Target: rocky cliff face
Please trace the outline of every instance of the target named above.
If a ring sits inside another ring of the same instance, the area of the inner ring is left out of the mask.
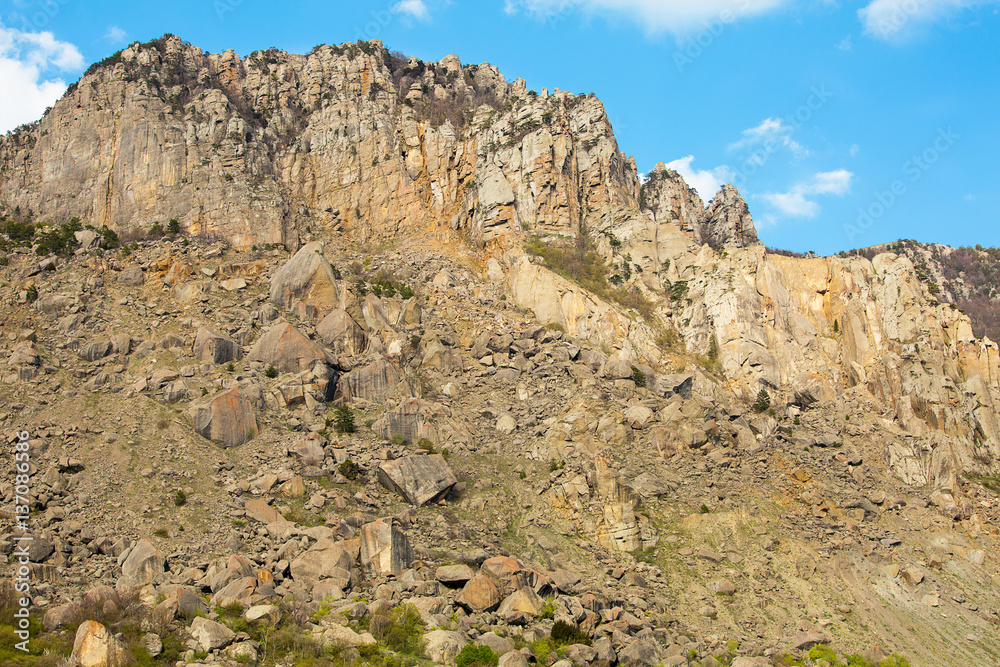
[[[619,152],[601,102],[590,96],[577,97],[565,92],[539,96],[526,90],[522,80],[509,85],[493,66],[463,66],[454,55],[434,64],[390,55],[378,42],[319,47],[306,57],[269,50],[241,60],[233,51],[209,55],[173,36],[142,45],[134,45],[86,74],[31,131],[0,139],[0,198],[8,209],[21,208],[60,222],[75,216],[120,231],[176,218],[188,233],[218,235],[241,247],[267,243],[296,244],[302,230],[346,230],[362,241],[391,239],[402,231],[434,225],[452,226],[477,246],[497,242],[522,228],[576,232],[589,211],[613,205],[634,207],[639,191],[634,162]]]
[[[957,472],[994,470],[1000,447],[994,404],[1000,399],[1000,371],[996,346],[975,339],[964,315],[931,300],[907,261],[889,253],[868,259],[791,259],[769,255],[760,247],[747,205],[732,186],[725,186],[706,207],[679,175],[658,165],[641,185],[633,161],[619,150],[602,104],[594,97],[529,92],[521,80],[509,84],[492,65],[464,66],[454,55],[432,64],[388,53],[379,42],[317,47],[309,56],[269,50],[241,59],[233,51],[209,55],[173,36],[125,50],[88,72],[34,128],[0,139],[0,206],[59,221],[74,218],[124,231],[175,218],[188,234],[220,237],[240,248],[279,242],[297,248],[301,241],[340,233],[365,245],[405,238],[429,229],[439,239],[460,239],[475,251],[481,268],[542,320],[624,354],[630,362],[694,367],[691,355],[703,355],[721,371],[721,383],[705,375],[699,389],[707,393],[734,392],[747,401],[763,387],[800,403],[834,402],[847,412],[871,403],[902,429],[900,443],[892,443],[901,476],[955,490]],[[520,248],[532,236],[547,244],[567,238],[590,244],[619,287],[588,291],[532,261]]]

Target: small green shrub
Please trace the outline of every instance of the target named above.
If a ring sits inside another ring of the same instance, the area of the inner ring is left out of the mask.
[[[424,648],[423,633],[426,625],[417,609],[411,604],[403,604],[393,609],[374,613],[369,619],[368,630],[380,643],[397,652],[419,657],[423,656]]]
[[[185,505],[188,498],[186,493],[182,490],[178,489],[175,493],[173,499],[175,506],[179,507]]]
[[[494,651],[487,646],[481,645],[467,644],[462,650],[456,658],[456,667],[495,667],[498,663],[499,658]]]
[[[550,634],[551,638],[557,647],[575,644],[591,645],[591,637],[580,630],[577,626],[569,624],[563,621],[556,621]]]
[[[808,658],[814,661],[822,659],[833,665],[837,663],[837,653],[827,645],[819,644],[810,649],[808,653]]]
[[[181,230],[179,223],[177,219],[170,219],[166,228],[166,233],[173,235],[179,234]]]
[[[351,460],[349,459],[344,461],[339,465],[338,470],[341,475],[349,480],[353,481],[356,480],[362,471],[359,465]]]
[[[265,372],[265,376],[272,379],[278,377],[278,370],[272,365],[267,367]]]
[[[639,368],[632,366],[632,378],[634,382],[637,387],[646,387],[646,376]]]
[[[705,504],[704,503],[699,507],[699,512],[702,514],[707,514],[711,512],[710,508]]]
[[[227,372],[234,372],[235,370],[235,365],[233,362],[229,362],[226,367]]]

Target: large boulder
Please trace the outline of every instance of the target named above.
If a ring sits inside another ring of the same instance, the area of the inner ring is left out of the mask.
[[[496,610],[503,600],[502,593],[490,577],[480,574],[468,581],[454,602],[469,612],[476,614]]]
[[[317,320],[340,304],[340,290],[331,265],[323,255],[323,244],[317,241],[305,245],[280,269],[275,273],[270,282],[270,299],[272,303],[289,310],[297,310]]]
[[[424,437],[435,443],[438,435],[434,422],[451,415],[449,409],[442,405],[414,398],[403,401],[394,409],[386,413],[372,425],[372,430],[378,435],[388,440],[399,438],[414,444]]]
[[[224,447],[235,447],[243,444],[256,436],[259,432],[254,402],[242,388],[238,387],[196,404],[187,410],[186,415],[194,430],[204,437]]]
[[[226,626],[202,617],[197,617],[192,621],[189,632],[203,651],[209,651],[226,647],[236,639],[235,633]]]
[[[618,654],[619,664],[623,667],[650,667],[662,663],[665,657],[665,652],[656,642],[649,639],[634,639]]]
[[[455,665],[456,658],[469,641],[463,634],[455,631],[435,630],[424,635],[425,651],[428,658],[436,664],[449,665]]]
[[[412,393],[405,375],[399,365],[383,358],[378,358],[366,366],[354,369],[339,378],[338,385],[338,394],[349,402],[355,399],[361,399],[373,402],[383,402],[387,397],[394,396],[410,397]]]
[[[194,355],[203,363],[222,364],[243,358],[243,350],[236,342],[208,327],[202,327],[197,332],[193,348]]]
[[[129,664],[130,658],[125,647],[121,644],[105,626],[95,621],[89,620],[80,624],[77,630],[70,660],[72,664],[82,667],[116,667]]]
[[[535,593],[531,588],[524,587],[519,589],[504,599],[497,611],[497,615],[509,624],[526,625],[539,615],[544,605],[544,600]]]
[[[316,331],[321,340],[338,355],[355,356],[363,354],[368,344],[368,338],[363,328],[342,308],[333,311],[322,320],[317,327]]]
[[[412,550],[408,539],[403,531],[390,523],[383,520],[379,520],[362,526],[360,540],[360,560],[363,567],[374,574],[398,574],[407,568],[412,560]]]
[[[442,498],[457,484],[457,480],[450,467],[440,454],[425,456],[410,456],[382,463],[378,470],[378,480],[385,487],[399,494],[410,503],[419,507]]]
[[[148,539],[142,539],[132,548],[122,564],[122,574],[131,581],[141,585],[156,582],[163,578],[165,570],[165,557]]]
[[[295,373],[310,370],[318,363],[330,367],[336,366],[336,359],[287,322],[281,322],[268,329],[255,344],[247,358],[251,361],[258,361],[270,366],[274,366],[279,372]]]
[[[292,561],[290,565],[291,577],[297,582],[302,583],[311,588],[319,580],[329,578],[351,580],[354,569],[354,560],[352,550],[347,544],[339,543],[327,543],[323,545],[318,545],[306,551]]]

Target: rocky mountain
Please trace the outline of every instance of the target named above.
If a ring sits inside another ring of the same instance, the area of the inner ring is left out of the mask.
[[[954,304],[969,316],[975,336],[1000,341],[1000,325],[997,288],[1000,283],[1000,249],[979,246],[954,248],[939,244],[928,244],[910,240],[900,240],[894,243],[860,249],[851,253],[871,258],[883,252],[892,252],[905,256],[913,263],[917,277],[927,285],[927,290],[940,301]]]
[[[311,53],[210,54],[171,36],[130,47],[91,68],[37,124],[0,138],[0,297],[5,365],[0,421],[10,433],[27,432],[30,454],[34,665],[66,656],[89,667],[133,658],[143,664],[469,664],[484,646],[504,665],[669,665],[876,664],[959,665],[997,660],[1000,433],[1000,353],[956,306],[938,301],[919,263],[897,248],[860,256],[797,258],[770,253],[758,240],[747,204],[729,184],[706,206],[678,175],[659,164],[642,183],[633,160],[620,151],[601,103],[594,96],[529,91],[490,66],[419,62],[372,42],[318,47]],[[11,508],[22,493],[5,481],[0,489]],[[17,563],[14,541],[3,540],[7,562]],[[3,606],[13,614],[17,596],[4,589]],[[11,649],[2,659],[28,665]]]

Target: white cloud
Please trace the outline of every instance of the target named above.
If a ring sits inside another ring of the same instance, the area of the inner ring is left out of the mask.
[[[855,157],[860,151],[861,149],[859,145],[857,144],[852,144],[850,148],[849,149],[849,153],[851,157]]]
[[[801,157],[808,154],[808,150],[792,138],[794,128],[779,118],[767,118],[757,126],[744,130],[740,140],[727,146],[731,150],[747,149],[763,145],[769,153],[778,147],[783,147],[791,150],[796,157]]]
[[[729,168],[723,165],[711,170],[699,170],[692,167],[692,163],[695,159],[693,154],[667,163],[666,167],[679,173],[690,187],[694,188],[705,203],[716,195],[723,183],[730,181],[731,175]]]
[[[126,31],[116,25],[108,27],[107,31],[103,37],[105,41],[116,44],[124,42],[127,36]]]
[[[393,7],[394,12],[409,14],[413,17],[420,20],[427,20],[429,17],[429,12],[427,7],[423,0],[402,0]]]
[[[812,199],[814,195],[824,195],[843,196],[849,192],[854,173],[844,169],[817,173],[808,181],[797,184],[787,193],[766,193],[760,196],[788,217],[811,218],[815,217],[821,210],[820,204]]]
[[[34,121],[61,96],[66,87],[65,80],[54,75],[55,71],[72,72],[81,70],[84,65],[83,56],[73,44],[56,40],[51,32],[26,32],[7,27],[0,23],[0,101],[0,132],[9,131],[21,124]]]
[[[1000,0],[874,0],[858,11],[865,33],[873,37],[892,42],[904,41],[920,28],[934,21],[951,16],[962,10],[982,5],[995,4]]]
[[[850,51],[852,48],[852,37],[853,36],[849,35],[836,45],[837,49],[844,51]]]
[[[505,0],[505,11],[512,14],[522,11],[544,17],[559,16],[574,10],[617,16],[625,15],[652,32],[670,32],[678,34],[701,29],[713,22],[729,23],[741,17],[759,15],[789,4],[791,0],[702,0],[695,2],[688,0]]]

